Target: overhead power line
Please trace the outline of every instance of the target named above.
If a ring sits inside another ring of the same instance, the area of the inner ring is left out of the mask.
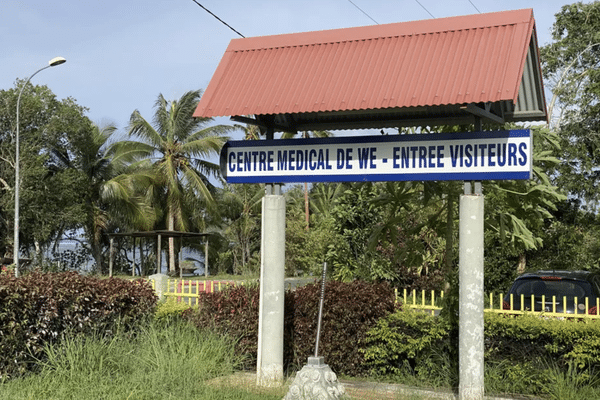
[[[433,18],[435,18],[431,12],[429,12],[429,10],[422,5],[418,0],[414,0],[432,17]]]
[[[368,14],[353,2],[350,0],[348,0],[349,2],[366,16],[374,22],[379,25],[379,23],[375,20]]]
[[[197,1],[195,0],[191,0],[194,2],[200,7],[226,26],[234,32],[243,38],[245,38],[245,36],[243,35],[216,15],[201,4]]]
[[[469,0],[469,2],[477,11],[477,12],[481,14],[481,12],[475,5],[471,0]]]

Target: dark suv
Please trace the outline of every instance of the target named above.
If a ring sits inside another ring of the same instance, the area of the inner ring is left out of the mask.
[[[588,314],[598,315],[597,299],[600,299],[600,274],[584,271],[537,271],[523,274],[516,279],[503,301],[503,309],[511,310],[511,294],[512,296],[512,310],[519,310],[553,312],[559,313],[580,314],[586,314],[586,297]],[[521,306],[522,294],[523,298],[523,307]],[[553,296],[555,307],[553,309]],[[532,307],[532,296],[534,303]]]

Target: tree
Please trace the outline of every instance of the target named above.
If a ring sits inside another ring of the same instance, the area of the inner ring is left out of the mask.
[[[264,185],[256,184],[247,184],[233,185],[225,184],[219,198],[220,212],[226,226],[223,230],[223,234],[229,244],[220,257],[224,267],[229,271],[236,274],[252,273],[257,271],[257,262],[260,249],[261,231],[261,200],[264,195]]]
[[[150,229],[154,223],[153,212],[136,193],[135,187],[127,172],[128,161],[133,160],[129,156],[128,147],[112,142],[111,139],[116,131],[116,127],[110,124],[99,126],[91,123],[81,125],[80,129],[69,136],[69,145],[51,149],[51,157],[56,168],[79,172],[82,178],[80,184],[83,189],[83,194],[79,201],[84,209],[85,217],[81,224],[86,240],[85,246],[91,254],[99,272],[106,270],[104,253],[108,243],[106,234],[118,228],[123,229],[134,226]]]
[[[81,182],[82,176],[75,171],[66,171],[58,168],[51,156],[51,148],[69,147],[69,136],[80,130],[90,122],[85,115],[86,109],[78,105],[70,98],[59,101],[46,86],[34,86],[29,82],[21,97],[20,120],[21,142],[20,147],[21,157],[20,228],[22,249],[28,250],[35,247],[37,258],[41,257],[43,247],[52,241],[66,229],[78,226],[84,217],[83,207],[80,200],[83,195]],[[0,91],[0,223],[3,233],[0,239],[0,250],[6,251],[10,249],[12,241],[8,232],[12,231],[14,216],[14,146],[13,137],[15,129],[17,96],[23,81],[18,80],[14,89]]]
[[[600,0],[589,3],[579,2],[563,6],[556,18],[552,31],[554,42],[541,49],[541,57],[544,76],[548,82],[553,94],[549,109],[552,119],[551,127],[556,129],[560,135],[563,152],[555,177],[555,183],[572,196],[580,198],[589,206],[597,204],[600,199],[600,193],[597,188],[600,177],[600,172],[597,167],[600,161]]]
[[[207,160],[210,156],[217,155],[227,138],[223,135],[236,128],[222,125],[206,126],[212,122],[212,118],[196,118],[192,116],[202,94],[201,90],[186,92],[179,100],[168,101],[160,94],[156,102],[153,124],[149,122],[136,110],[131,115],[128,135],[139,140],[121,142],[120,146],[129,150],[121,152],[138,160],[133,166],[137,168],[136,174],[138,181],[147,183],[146,195],[155,202],[155,206],[164,207],[164,215],[167,229],[171,231],[179,230],[186,231],[189,225],[189,217],[186,213],[185,200],[187,194],[203,198],[207,207],[206,213],[215,207],[213,196],[214,188],[209,181],[209,176],[216,176],[219,170],[219,166]],[[174,238],[169,237],[169,264],[171,272],[175,270],[175,247]]]

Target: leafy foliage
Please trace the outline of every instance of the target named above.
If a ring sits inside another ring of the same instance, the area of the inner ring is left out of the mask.
[[[22,234],[22,248],[32,247],[37,244],[38,248],[54,239],[67,229],[78,226],[85,217],[84,207],[81,200],[85,195],[82,183],[84,178],[79,172],[62,170],[51,155],[52,149],[60,147],[67,152],[71,150],[70,138],[85,130],[91,123],[84,114],[86,109],[75,103],[73,99],[58,100],[46,86],[34,86],[29,83],[24,89],[20,105],[20,206],[20,230]],[[0,90],[0,233],[0,255],[11,248],[12,240],[9,234],[13,228],[14,209],[15,155],[14,139],[16,107],[18,93],[24,82],[17,81],[14,89]]]
[[[570,195],[583,199],[588,205],[597,206],[599,199],[597,185],[600,176],[596,167],[600,159],[600,117],[600,33],[600,1],[586,2],[579,2],[563,6],[560,12],[556,14],[556,20],[552,29],[553,42],[541,49],[541,57],[544,76],[550,83],[553,95],[549,108],[552,119],[552,124],[559,132],[563,149],[561,156],[561,163],[555,176],[558,185],[566,190]]]
[[[186,311],[192,307],[183,302],[179,302],[175,299],[169,298],[167,300],[159,303],[156,308],[154,315],[155,320],[161,323],[169,323],[180,320],[185,311]]]
[[[599,321],[565,320],[542,318],[533,315],[513,316],[503,314],[485,313],[485,329],[486,387],[488,379],[510,383],[502,385],[520,393],[538,394],[546,392],[550,379],[558,373],[566,376],[577,377],[578,384],[590,383],[594,378],[593,371],[600,367],[600,338]],[[450,385],[456,384],[456,367],[451,360],[456,359],[454,331],[445,318],[433,317],[424,313],[400,311],[381,319],[367,334],[364,349],[365,357],[374,374],[387,375],[409,374],[428,380],[434,380],[441,374],[451,375]]]
[[[394,311],[394,291],[388,283],[367,283],[359,281],[354,281],[349,283],[331,282],[326,283],[319,351],[319,355],[323,355],[326,361],[336,373],[355,376],[365,375],[368,370],[364,361],[364,356],[359,350],[364,344],[367,332],[381,318]],[[297,289],[294,296],[293,319],[293,342],[294,354],[293,365],[297,367],[304,365],[308,357],[313,354],[316,338],[320,292],[320,284],[312,284]]]
[[[394,294],[392,289],[387,283],[373,284],[355,281],[351,283],[327,282],[319,354],[325,356],[326,362],[337,372],[350,375],[358,375],[366,373],[363,356],[358,350],[368,330],[376,321],[394,310]],[[237,286],[223,291],[204,295],[200,299],[198,308],[192,308],[184,313],[184,317],[200,328],[209,327],[236,340],[237,351],[248,356],[245,366],[249,368],[256,364],[258,332],[259,292],[258,286]],[[299,288],[295,292],[287,291],[285,297],[284,345],[284,362],[287,368],[299,368],[306,363],[307,357],[313,354],[316,337],[318,309],[320,294],[320,285],[312,284]]]
[[[92,334],[111,335],[117,328],[134,329],[152,314],[156,301],[156,297],[148,282],[111,279],[102,280],[95,278],[82,276],[74,272],[60,273],[40,273],[36,272],[17,279],[0,274],[0,365],[0,376],[8,376],[22,374],[33,367],[32,361],[44,359],[44,346],[62,340],[64,335]]]
[[[218,165],[208,161],[208,156],[217,155],[227,138],[223,135],[233,130],[233,127],[221,125],[215,126],[206,126],[213,120],[209,118],[194,118],[193,113],[202,94],[201,90],[187,91],[179,100],[168,101],[160,94],[156,100],[153,123],[148,122],[137,110],[133,112],[130,119],[129,136],[138,139],[118,142],[119,152],[133,162],[130,174],[138,184],[140,193],[152,204],[157,214],[162,213],[162,221],[168,230],[189,231],[192,216],[198,212],[194,207],[190,207],[190,198],[200,200],[204,207],[204,213],[216,210],[213,194],[216,190],[208,178],[217,175],[219,170]],[[169,268],[172,273],[176,269],[175,239],[170,236],[169,241]]]
[[[432,368],[430,361],[435,352],[449,352],[449,326],[445,320],[424,313],[410,312],[397,312],[379,320],[374,328],[368,331],[365,342],[366,346],[362,349],[366,360],[373,374],[383,375],[402,373],[407,367],[417,375],[425,376],[442,372],[436,368]]]
[[[377,195],[377,185],[369,183],[357,183],[348,186],[344,194],[338,197],[331,211],[334,220],[333,229],[336,235],[328,246],[326,259],[332,267],[333,275],[335,279],[348,282],[358,278],[370,280],[381,278],[390,278],[392,274],[390,262],[368,246],[373,227],[382,221],[383,216],[372,199]]]
[[[258,273],[258,261],[260,246],[260,230],[261,200],[264,194],[264,189],[262,185],[254,184],[245,184],[243,185],[224,185],[223,189],[217,193],[217,200],[220,206],[219,211],[226,225],[223,234],[226,241],[217,255],[215,263],[219,271],[237,274]]]

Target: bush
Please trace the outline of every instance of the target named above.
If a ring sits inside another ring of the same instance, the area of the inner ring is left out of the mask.
[[[449,326],[444,320],[425,313],[424,312],[397,312],[379,320],[374,328],[368,331],[365,342],[366,346],[363,350],[365,358],[373,373],[380,374],[396,374],[405,371],[407,367],[418,374],[426,371],[430,372],[428,361],[434,352],[444,352],[449,353]]]
[[[551,376],[576,376],[578,386],[598,378],[595,372],[600,368],[600,320],[562,320],[551,318],[543,318],[538,315],[509,316],[504,314],[486,313],[484,330],[485,338],[486,385],[498,391],[538,394],[546,391]],[[363,353],[373,373],[385,375],[411,375],[430,383],[438,377],[445,376],[444,386],[456,385],[456,367],[452,362],[457,357],[453,349],[454,333],[446,319],[415,312],[398,312],[382,319],[368,332]]]
[[[356,281],[351,283],[330,282],[326,284],[325,296],[319,355],[323,355],[326,361],[336,372],[349,375],[358,375],[366,373],[363,354],[358,350],[367,332],[378,319],[394,311],[394,291],[387,283],[373,284]],[[200,328],[210,327],[237,340],[237,351],[248,356],[245,367],[250,369],[256,365],[258,341],[259,286],[237,286],[223,291],[207,294],[200,297],[198,307],[185,312],[183,316]],[[314,354],[320,293],[320,284],[313,284],[298,288],[295,292],[287,291],[285,297],[284,341],[284,367],[298,369],[306,363],[308,357]]]
[[[157,322],[162,323],[169,323],[181,319],[182,315],[192,307],[183,302],[177,302],[176,299],[168,298],[167,300],[160,302],[157,306],[154,314],[154,318]]]
[[[378,320],[393,312],[395,307],[394,289],[387,283],[369,283],[358,281],[346,283],[332,281],[326,283],[322,325],[319,349],[319,355],[324,356],[326,362],[336,373],[355,376],[364,375],[368,373],[363,354],[359,349],[365,345],[366,333],[375,325]],[[292,336],[293,348],[293,365],[297,368],[305,364],[309,356],[313,355],[315,346],[321,285],[316,283],[296,289],[292,310],[293,326]]]
[[[559,367],[566,369],[575,367],[581,370],[600,367],[600,320],[562,320],[551,318],[542,318],[533,314],[516,317],[499,314],[486,314],[486,355],[490,361],[502,359],[518,362],[524,360],[530,360],[539,356],[554,359]]]
[[[112,335],[117,328],[128,330],[133,329],[150,316],[156,303],[156,295],[148,282],[113,279],[102,280],[97,278],[82,276],[73,272],[53,274],[36,272],[19,278],[0,276],[0,377],[19,375],[34,368],[34,361],[44,360],[44,346],[60,341],[66,335],[91,334]]]

